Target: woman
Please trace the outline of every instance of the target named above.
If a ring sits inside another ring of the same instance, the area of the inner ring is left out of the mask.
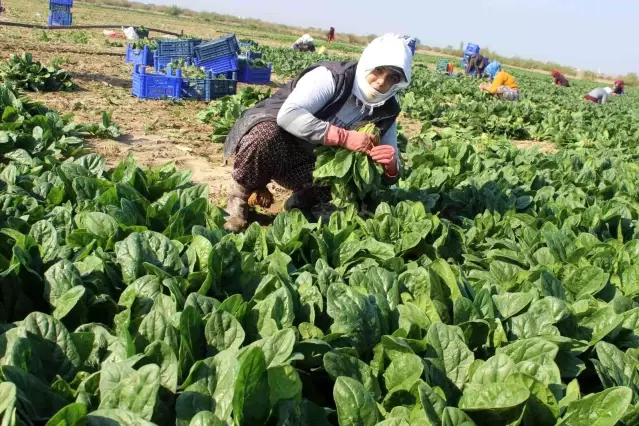
[[[552,71],[551,74],[554,79],[554,84],[558,86],[566,87],[570,87],[570,84],[568,80],[564,75],[557,71]]]
[[[472,75],[478,78],[482,78],[484,74],[486,68],[488,64],[485,57],[480,54],[475,54],[468,60],[468,64],[466,70],[466,75]]]
[[[622,80],[619,80],[615,81],[615,86],[613,90],[613,95],[622,95],[625,93],[624,90],[624,83]]]
[[[309,34],[305,34],[299,38],[295,41],[291,47],[295,50],[302,52],[315,52],[315,47],[313,38]]]
[[[613,95],[613,89],[608,87],[604,88],[595,88],[583,98],[590,102],[600,104],[605,104],[609,96]]]
[[[494,61],[486,68],[486,72],[490,75],[492,82],[491,84],[481,84],[480,89],[498,97],[498,98],[509,101],[518,101],[520,97],[518,86],[513,76],[501,70],[501,63]]]
[[[401,108],[395,95],[410,84],[412,53],[401,36],[388,34],[371,41],[358,62],[323,62],[307,68],[296,79],[267,99],[245,112],[232,128],[225,143],[224,158],[236,153],[232,176],[235,182],[227,204],[227,210],[230,216],[225,225],[226,230],[239,231],[247,226],[248,200],[253,192],[271,201],[266,186],[271,180],[294,192],[286,202],[285,209],[307,209],[318,203],[322,189],[313,186],[312,176],[315,165],[314,149],[321,145],[333,146],[366,153],[383,168],[386,183],[392,184],[399,178],[400,170],[396,120]],[[364,122],[374,122],[382,134],[379,145],[375,146],[375,136],[352,131]]]
[[[335,40],[335,28],[331,26],[327,36],[327,44],[329,44],[333,41]]]

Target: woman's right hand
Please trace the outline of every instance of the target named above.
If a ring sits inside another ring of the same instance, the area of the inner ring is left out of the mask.
[[[376,137],[373,135],[352,131],[337,127],[338,126],[329,125],[325,138],[324,144],[330,146],[339,146],[351,151],[367,153],[376,145]]]

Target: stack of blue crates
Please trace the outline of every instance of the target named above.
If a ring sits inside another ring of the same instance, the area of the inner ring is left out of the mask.
[[[53,26],[72,26],[72,16],[71,9],[73,5],[73,0],[49,0],[50,15],[48,19],[48,25]]]
[[[189,63],[194,57],[195,53],[195,49],[202,41],[199,39],[188,39],[184,40],[166,40],[158,41],[158,48],[154,55],[153,59],[156,72],[165,68],[168,64],[174,60],[183,59]]]
[[[200,39],[178,40],[163,40],[158,42],[158,48],[155,52],[145,48],[137,51],[127,46],[126,62],[134,64],[132,94],[143,99],[194,99],[208,101],[236,93],[238,81],[255,84],[267,84],[271,82],[272,65],[260,68],[251,66],[251,61],[262,57],[260,52],[250,52],[251,44],[243,46],[247,52],[241,55],[240,45],[234,35],[228,35],[215,40],[202,43]],[[207,72],[206,78],[198,79],[184,77],[180,69],[173,70],[169,63],[182,59],[185,63],[201,67]],[[156,73],[147,73],[145,66],[153,63]]]
[[[463,56],[462,59],[462,68],[466,68],[469,59],[474,55],[479,54],[480,50],[480,48],[477,44],[468,43]]]
[[[249,84],[268,84],[271,82],[272,66],[270,63],[264,68],[251,67],[251,60],[262,59],[262,53],[253,51],[250,49],[258,44],[250,39],[249,41],[239,43],[241,52],[239,57],[240,61],[238,79],[241,82]]]

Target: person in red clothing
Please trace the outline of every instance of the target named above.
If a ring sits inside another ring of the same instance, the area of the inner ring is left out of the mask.
[[[615,86],[613,90],[613,95],[622,95],[625,93],[624,90],[624,84],[623,80],[619,80],[615,81]]]
[[[558,86],[566,87],[570,87],[570,84],[568,80],[564,75],[557,71],[552,71],[551,74],[554,79],[554,84]]]
[[[331,26],[327,36],[327,43],[329,43],[335,40],[335,28]]]

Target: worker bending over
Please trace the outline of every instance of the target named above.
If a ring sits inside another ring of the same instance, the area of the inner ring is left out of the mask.
[[[518,101],[520,97],[520,92],[515,79],[512,75],[502,70],[500,62],[494,61],[487,67],[486,72],[490,75],[492,82],[491,84],[480,84],[480,90],[494,95],[503,100],[510,101]]]

